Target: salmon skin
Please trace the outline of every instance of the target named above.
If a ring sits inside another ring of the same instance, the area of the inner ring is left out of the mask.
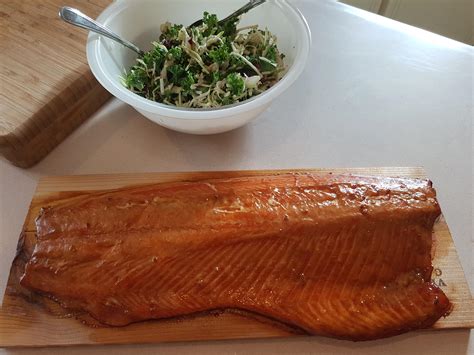
[[[235,309],[256,313],[309,333],[354,340],[376,339],[430,326],[450,311],[451,305],[445,294],[431,282],[431,253],[433,224],[441,212],[429,180],[307,173],[215,179],[203,181],[165,183],[93,193],[43,209],[36,221],[37,242],[20,284],[54,299],[67,309],[84,311],[104,325],[121,326],[140,321],[173,317],[214,310]]]

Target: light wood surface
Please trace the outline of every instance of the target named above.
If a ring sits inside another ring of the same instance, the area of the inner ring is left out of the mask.
[[[58,16],[59,7],[66,3],[62,0],[26,0],[20,1],[0,0],[0,61],[1,65],[0,76],[1,88],[0,153],[14,164],[21,167],[29,167],[41,159],[102,105],[111,96],[94,78],[88,67],[85,54],[85,46],[87,31],[75,28],[61,21]],[[92,17],[96,17],[111,0],[91,0],[87,1],[73,0],[66,4],[80,9]]]
[[[55,316],[52,309],[47,310],[42,306],[28,302],[22,297],[16,296],[13,291],[18,281],[18,275],[12,272],[8,284],[0,314],[0,346],[10,347],[19,346],[75,345],[84,344],[123,344],[199,340],[301,336],[269,322],[232,313],[225,313],[218,315],[204,315],[188,318],[144,322],[118,328],[92,328],[81,323],[75,319]],[[289,170],[261,171],[205,172],[194,172],[93,175],[47,177],[40,180],[24,225],[26,239],[34,237],[34,227],[33,222],[39,208],[65,197],[70,198],[91,191],[116,188],[132,185],[173,181],[206,179],[207,178],[284,173]],[[433,279],[449,297],[454,306],[453,311],[448,317],[438,320],[433,329],[474,328],[474,303],[460,265],[454,245],[445,221],[442,216],[435,226],[434,235],[435,243],[433,264],[434,268]],[[331,172],[371,175],[418,177],[423,178],[425,174],[422,168],[360,168],[358,169],[303,169],[290,171],[309,171],[317,173]],[[28,243],[23,247],[28,248]]]

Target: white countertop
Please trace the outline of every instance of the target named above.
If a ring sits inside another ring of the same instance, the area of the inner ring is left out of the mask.
[[[28,170],[17,169],[0,159],[0,291],[2,296],[20,230],[38,178],[45,175],[128,172],[259,169],[331,167],[402,166],[424,166],[437,189],[439,200],[450,228],[472,291],[474,284],[472,236],[473,168],[473,47],[335,2],[294,1],[308,19],[313,39],[312,52],[306,69],[294,86],[257,120],[238,130],[214,136],[192,136],[169,131],[151,122],[121,102],[114,99],[82,126],[38,165]],[[474,341],[468,330],[433,332],[417,332],[379,341],[356,343],[316,337],[306,337],[294,339],[230,341],[133,346],[87,347],[88,353],[103,353],[112,351],[116,354],[141,353],[246,353],[335,353],[353,350],[361,354],[396,353],[404,352],[461,354],[474,351]],[[63,353],[64,349],[43,349],[44,353]],[[72,353],[82,353],[84,348],[69,348]],[[26,354],[32,350],[14,351]]]

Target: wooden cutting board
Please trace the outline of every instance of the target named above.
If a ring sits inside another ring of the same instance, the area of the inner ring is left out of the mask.
[[[15,165],[22,167],[28,167],[39,161],[77,127],[109,99],[111,95],[95,80],[87,65],[85,50],[87,31],[76,28],[61,21],[58,16],[59,7],[67,4],[76,8],[95,18],[112,0],[68,0],[24,0],[20,1],[0,0],[0,80],[1,84],[0,153]]]
[[[188,318],[142,322],[119,328],[91,328],[72,318],[54,316],[54,307],[47,310],[43,306],[29,302],[15,294],[19,274],[12,269],[0,314],[0,347],[27,346],[46,346],[92,344],[120,344],[224,339],[287,337],[296,335],[289,330],[268,322],[233,313],[225,313],[218,315],[205,315]],[[23,229],[34,239],[34,219],[41,207],[63,198],[84,194],[90,191],[117,188],[132,185],[187,180],[196,180],[210,178],[285,173],[289,171],[260,171],[204,172],[95,175],[48,177],[41,179],[34,196]],[[434,325],[433,329],[474,328],[474,303],[445,220],[442,216],[435,226],[435,249],[433,278],[435,283],[441,287],[454,305],[454,310],[447,318],[441,319]],[[297,171],[348,173],[364,175],[398,176],[409,177],[426,177],[422,168],[360,168],[356,169],[314,169]]]

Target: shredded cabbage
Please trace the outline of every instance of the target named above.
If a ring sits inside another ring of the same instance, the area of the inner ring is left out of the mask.
[[[153,42],[153,48],[135,61],[136,62],[122,78],[125,87],[137,94],[151,100],[179,107],[200,108],[214,108],[246,100],[263,92],[280,80],[285,70],[284,55],[278,51],[276,36],[266,29],[262,30],[256,25],[237,28],[238,19],[219,24],[216,15],[205,12],[202,24],[196,27],[186,27],[167,22],[159,26],[162,33],[158,42]]]

